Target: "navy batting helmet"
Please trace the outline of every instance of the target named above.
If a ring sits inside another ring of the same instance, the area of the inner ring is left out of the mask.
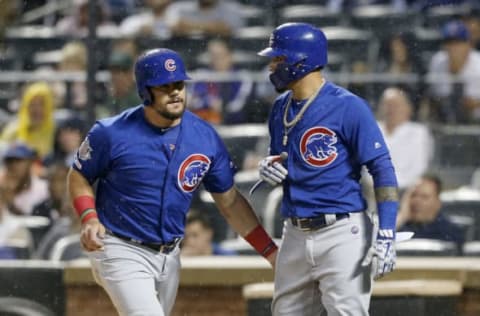
[[[158,48],[146,52],[137,59],[135,66],[135,76],[138,94],[143,101],[145,105],[149,105],[153,102],[151,93],[149,87],[159,86],[174,82],[187,80],[191,78],[186,73],[184,62],[178,53],[172,50],[164,48]]]
[[[264,49],[258,53],[261,56],[274,57],[281,56],[285,56],[285,62],[277,67],[275,71],[271,74],[270,79],[274,85],[279,90],[284,89],[289,83],[301,78],[309,73],[326,65],[327,63],[327,40],[325,35],[319,28],[307,23],[287,23],[279,26],[273,31],[270,37],[269,47]]]

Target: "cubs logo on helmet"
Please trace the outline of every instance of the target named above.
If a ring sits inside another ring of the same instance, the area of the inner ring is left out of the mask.
[[[310,165],[318,167],[323,167],[332,163],[338,156],[337,149],[334,145],[337,141],[337,136],[333,131],[325,127],[315,127],[306,131],[302,136],[300,142],[300,151],[304,160]]]
[[[200,154],[192,154],[184,160],[180,166],[178,173],[178,183],[180,187],[183,191],[188,193],[194,191],[198,186],[209,169],[211,162],[209,158],[204,155]]]
[[[176,64],[174,59],[167,59],[164,64],[164,66],[167,71],[171,71],[171,72],[176,70]]]

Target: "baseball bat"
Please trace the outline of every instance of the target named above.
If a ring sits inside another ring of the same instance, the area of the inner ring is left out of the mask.
[[[260,179],[252,186],[249,192],[249,196],[252,196],[255,191],[262,185],[266,182],[265,181],[261,179]],[[273,164],[275,162],[281,162],[285,161],[288,157],[288,153],[286,152],[282,152],[276,158],[272,159],[271,163]]]

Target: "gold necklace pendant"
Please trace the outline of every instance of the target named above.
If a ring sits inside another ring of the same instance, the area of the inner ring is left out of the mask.
[[[288,122],[288,113],[293,97],[293,92],[290,97],[284,111],[283,119],[283,123],[284,129],[283,138],[282,142],[283,146],[286,146],[288,142],[288,134],[301,119],[307,110],[319,93],[323,87],[325,83],[325,79],[323,79],[321,84],[317,91],[310,97],[300,110],[297,115],[295,115],[292,121]]]

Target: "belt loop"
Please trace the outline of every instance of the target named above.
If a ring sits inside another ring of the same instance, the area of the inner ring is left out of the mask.
[[[329,226],[335,223],[337,219],[337,218],[336,214],[325,214],[325,225],[328,226]]]

